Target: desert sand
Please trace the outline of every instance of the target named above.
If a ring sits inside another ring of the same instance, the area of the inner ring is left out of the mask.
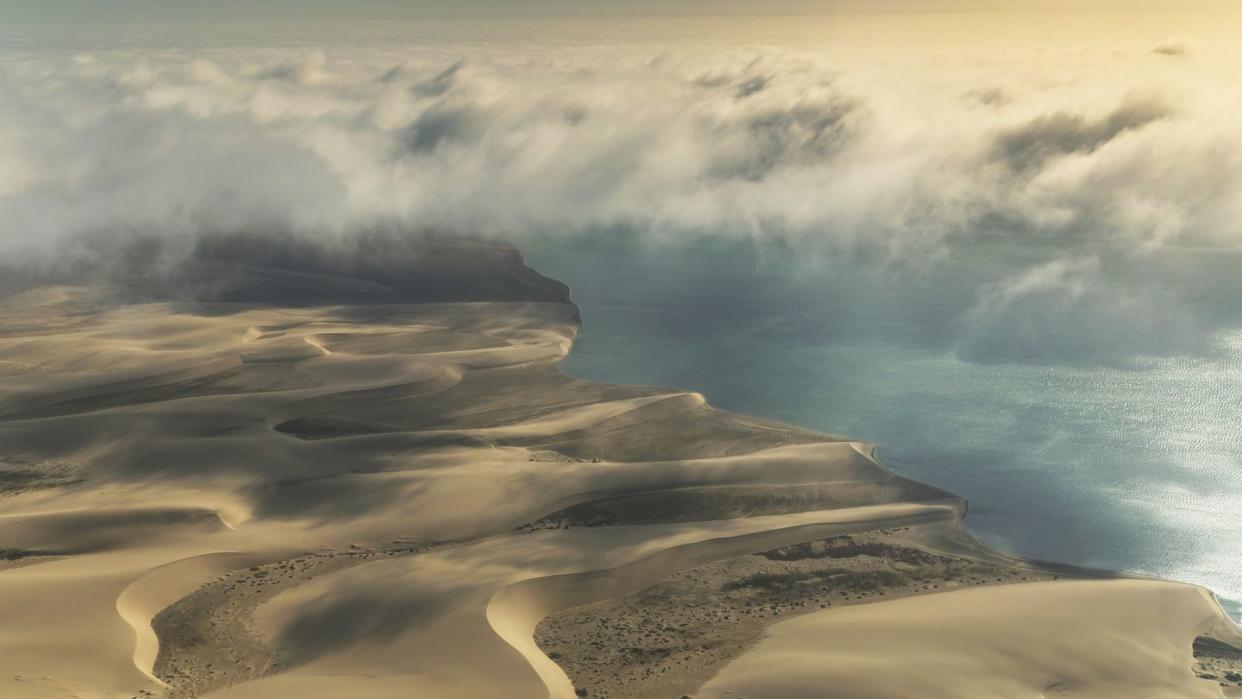
[[[1242,636],[1205,589],[1022,560],[977,544],[962,527],[967,505],[952,494],[896,476],[876,461],[868,444],[715,410],[698,394],[660,388],[596,384],[557,371],[581,324],[564,286],[527,269],[513,250],[479,243],[438,243],[416,284],[366,266],[243,264],[226,257],[152,284],[39,286],[7,295],[0,307],[0,697],[748,697],[1242,697]]]

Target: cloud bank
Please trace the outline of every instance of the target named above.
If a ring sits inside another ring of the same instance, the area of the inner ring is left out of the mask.
[[[65,254],[79,242],[151,236],[176,241],[248,230],[339,242],[376,229],[477,235],[512,240],[626,229],[657,243],[704,235],[780,242],[825,268],[896,282],[929,274],[957,279],[951,349],[967,361],[1124,363],[1145,356],[1212,352],[1219,334],[1242,324],[1235,270],[1242,236],[1242,131],[1228,109],[1242,102],[1236,87],[1202,69],[1199,55],[1147,44],[1119,54],[1062,52],[1034,70],[980,67],[969,61],[934,66],[916,54],[876,59],[863,53],[719,48],[674,51],[624,46],[530,49],[447,43],[432,50],[344,46],[325,51],[189,50],[136,53],[121,49],[84,54],[9,51],[0,82],[0,255],[27,262]]]

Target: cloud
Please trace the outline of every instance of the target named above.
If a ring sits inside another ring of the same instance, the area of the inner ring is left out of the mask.
[[[975,303],[958,318],[962,331],[954,350],[959,359],[983,363],[1092,364],[1116,364],[1118,347],[1127,347],[1132,355],[1165,355],[1188,349],[1187,341],[1198,336],[1194,315],[1165,299],[1152,298],[1161,292],[1140,286],[1121,283],[1108,274],[1099,258],[1058,259],[978,288]]]
[[[770,76],[762,75],[755,75],[744,80],[737,86],[737,94],[738,98],[745,98],[760,92],[765,88],[772,79]]]
[[[279,62],[275,64],[261,67],[253,73],[253,78],[260,80],[273,80],[286,81],[306,86],[327,82],[331,80],[331,75],[328,56],[323,52],[317,51],[308,55]]]
[[[417,51],[349,46],[314,51],[255,49],[131,52],[121,47],[86,55],[9,51],[0,83],[0,254],[21,264],[67,251],[70,241],[151,238],[185,242],[243,231],[268,231],[321,240],[349,240],[370,230],[466,233],[521,242],[529,237],[625,229],[653,242],[705,235],[779,242],[809,262],[907,288],[928,278],[944,279],[949,347],[971,361],[1127,362],[1136,355],[1210,351],[1215,335],[1242,322],[1220,295],[1240,292],[1218,261],[1233,258],[1242,243],[1242,128],[1226,117],[1240,98],[1232,81],[1170,63],[1175,89],[1096,57],[1064,51],[1030,76],[1012,71],[1013,56],[993,67],[977,61],[933,65],[914,51],[878,62],[853,54],[719,48],[679,52],[615,45],[540,50],[450,43]],[[1160,331],[1143,316],[1177,329],[1177,342],[1152,339]],[[1164,275],[1169,283],[1158,293],[1142,289],[1142,281]],[[1065,338],[1037,352],[1024,348],[1047,337]]]
[[[411,88],[416,94],[429,97],[436,97],[444,95],[453,87],[457,75],[465,65],[465,61],[460,59],[429,79],[415,84]]]
[[[1153,47],[1151,53],[1168,58],[1183,58],[1191,53],[1191,49],[1189,45],[1186,41],[1177,39],[1169,39]]]
[[[1078,114],[1062,111],[1042,116],[1002,132],[997,139],[997,147],[1003,157],[1014,169],[1022,171],[1041,166],[1048,158],[1075,153],[1090,153],[1127,132],[1139,129],[1155,121],[1171,116],[1173,111],[1159,100],[1131,98],[1109,113],[1096,119],[1089,119]]]
[[[963,99],[969,102],[984,106],[993,107],[1008,105],[1012,101],[1010,96],[1002,88],[994,86],[972,88],[963,94]]]
[[[468,108],[462,107],[428,108],[406,127],[403,143],[412,153],[432,151],[443,145],[458,144],[468,148],[472,141],[478,140],[485,125],[484,120]]]

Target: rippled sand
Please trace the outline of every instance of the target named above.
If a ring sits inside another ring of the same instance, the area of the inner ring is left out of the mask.
[[[754,697],[1214,697],[1239,695],[1242,636],[1202,588],[1131,579],[1012,558],[976,544],[961,527],[965,504],[951,494],[900,478],[878,464],[865,444],[715,410],[696,394],[658,388],[595,384],[562,375],[555,366],[570,350],[579,321],[562,285],[535,274],[506,252],[487,265],[463,264],[453,292],[424,304],[416,284],[397,303],[375,304],[384,291],[367,280],[314,277],[321,295],[339,302],[296,306],[239,292],[226,301],[112,303],[102,289],[49,287],[8,297],[0,309],[0,693],[14,697],[98,696]],[[439,260],[495,252],[470,245]],[[288,274],[262,274],[262,284],[291,283]]]

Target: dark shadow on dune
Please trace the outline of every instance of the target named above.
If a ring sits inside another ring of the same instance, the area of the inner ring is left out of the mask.
[[[319,599],[299,607],[297,617],[281,630],[277,638],[286,664],[292,666],[305,664],[330,653],[356,647],[363,642],[372,644],[390,641],[412,628],[433,622],[446,607],[441,590],[425,590],[415,585],[400,584],[399,580],[388,585],[372,576],[364,587],[356,587],[348,580],[337,580]]]
[[[218,531],[224,526],[216,511],[203,508],[150,508],[118,511],[78,511],[56,512],[29,517],[8,527],[0,525],[0,540],[12,548],[64,555],[73,555],[121,549],[137,544],[165,541],[196,532],[203,533]]]
[[[251,489],[255,507],[254,516],[261,519],[279,519],[312,521],[322,525],[337,521],[347,521],[374,512],[381,512],[396,502],[404,500],[417,501],[429,486],[421,481],[404,480],[397,483],[380,475],[381,469],[355,469],[314,478],[296,479],[259,485]]]
[[[426,385],[395,386],[349,392],[339,400],[335,396],[323,401],[315,399],[290,409],[289,419],[297,422],[280,422],[275,429],[309,439],[356,434],[427,431],[450,431],[486,428],[516,424],[599,402],[652,396],[658,389],[591,383],[569,377],[545,363],[521,366],[471,370],[457,383],[447,386],[429,381]]]
[[[254,394],[310,388],[320,385],[319,379],[298,369],[294,363],[273,361],[250,363],[240,361],[224,360],[189,369],[72,390],[39,395],[19,402],[12,410],[0,411],[0,421],[58,417],[201,396]]]
[[[870,482],[801,483],[782,485],[753,484],[674,487],[583,502],[546,515],[518,529],[530,530],[635,525],[677,522],[702,522],[787,514],[830,509],[872,506],[895,502],[941,501],[952,498],[952,494],[890,475]]]

